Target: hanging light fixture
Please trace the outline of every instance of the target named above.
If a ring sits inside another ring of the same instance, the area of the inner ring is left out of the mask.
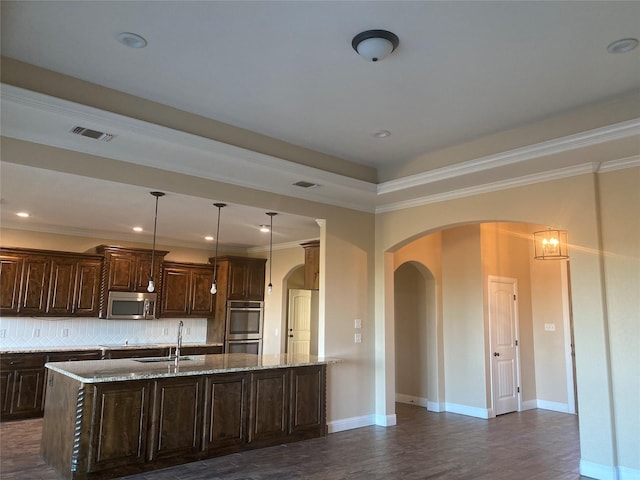
[[[565,259],[569,258],[567,246],[568,242],[568,236],[566,231],[548,228],[550,229],[543,231],[534,232],[533,236],[534,240],[534,258],[540,260],[561,259]]]
[[[270,234],[269,253],[269,282],[267,290],[269,295],[272,293],[272,253],[273,221],[273,217],[278,214],[275,212],[268,212],[266,213],[270,218],[270,228],[269,230]]]
[[[217,261],[219,241],[220,221],[220,213],[221,209],[227,205],[224,203],[214,203],[213,205],[217,207],[218,209],[217,227],[216,234],[216,245],[215,250],[214,265],[213,280],[210,291],[212,295],[217,293]]]
[[[352,47],[359,55],[368,60],[374,62],[381,60],[395,50],[399,43],[399,39],[394,33],[384,30],[370,30],[359,33],[352,40]]]
[[[165,193],[157,191],[150,192],[155,198],[155,215],[154,219],[153,242],[151,264],[151,269],[147,291],[151,293],[155,291],[154,278],[154,269],[155,253],[156,239],[157,221],[158,203],[159,197],[165,196]]]

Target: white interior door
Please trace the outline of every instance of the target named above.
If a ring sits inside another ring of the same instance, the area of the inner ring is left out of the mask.
[[[294,354],[310,354],[311,323],[311,290],[291,289],[289,295],[287,352]]]
[[[517,411],[519,406],[519,376],[518,348],[517,279],[490,276],[488,288],[489,294],[489,322],[490,334],[493,410],[495,415]]]

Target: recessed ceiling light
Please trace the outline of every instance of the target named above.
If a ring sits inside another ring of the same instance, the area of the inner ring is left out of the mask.
[[[299,181],[292,184],[295,186],[306,188],[318,187],[320,185],[315,183],[304,181]]]
[[[117,35],[118,41],[124,45],[131,48],[143,48],[147,46],[147,42],[145,38],[137,34],[129,32],[123,32]]]
[[[620,39],[611,43],[607,47],[607,51],[610,53],[626,53],[635,49],[640,43],[638,39],[634,38],[623,38],[625,39]]]
[[[23,218],[27,218],[31,215],[29,213],[25,212],[17,212],[16,215]]]
[[[260,231],[264,233],[268,233],[270,230],[270,229],[269,225],[263,225],[265,224],[261,225],[260,226]]]
[[[205,240],[208,241],[213,241],[214,239],[214,237],[212,236],[205,236]]]
[[[137,227],[133,227],[133,230],[136,232],[142,232],[143,230],[143,228],[138,226]]]
[[[376,132],[372,135],[376,138],[385,138],[390,136],[391,134],[391,132],[387,130],[381,130]]]

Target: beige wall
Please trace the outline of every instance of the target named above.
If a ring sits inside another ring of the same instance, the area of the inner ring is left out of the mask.
[[[628,243],[619,244],[616,233],[629,231],[632,216],[639,211],[637,192],[637,168],[606,174],[589,174],[510,189],[381,214],[376,217],[376,279],[376,302],[382,307],[376,309],[376,322],[383,337],[379,342],[389,356],[393,348],[393,334],[388,324],[393,324],[393,312],[386,308],[386,303],[394,303],[383,293],[392,287],[392,280],[386,272],[390,265],[381,252],[393,252],[409,241],[429,232],[456,225],[492,221],[502,221],[549,225],[568,230],[570,239],[572,298],[574,313],[581,450],[583,464],[613,467],[619,463],[615,445],[622,451],[630,452],[638,442],[628,428],[617,428],[624,422],[635,426],[638,422],[631,411],[614,410],[615,404],[628,405],[638,400],[637,391],[612,388],[612,378],[624,378],[627,384],[638,378],[638,364],[622,360],[630,357],[628,342],[637,347],[637,294],[633,299],[623,294],[637,277],[631,272],[631,264],[610,257],[607,252],[602,263],[601,256],[596,177],[610,178],[603,193],[606,234],[602,237],[611,241],[610,245],[623,250],[622,257],[638,258],[637,247],[630,240],[637,231],[631,230]],[[603,263],[607,266],[607,278],[619,278],[606,285],[616,299],[615,341],[608,339],[610,317],[607,309]],[[482,397],[465,399],[462,386],[450,387],[447,374],[447,403],[450,391],[470,405],[482,405],[485,399],[483,386],[477,386]],[[382,368],[378,373],[378,384],[393,382],[394,374]],[[623,467],[638,469],[638,457],[627,453]],[[473,257],[466,275],[479,276],[477,263]],[[476,348],[473,353],[478,362],[484,362]],[[450,334],[453,328],[445,331],[445,345]],[[445,314],[451,302],[443,300]],[[472,325],[473,330],[480,334],[482,330]],[[386,398],[392,393],[388,391],[379,398]],[[618,185],[620,176],[628,180]],[[448,280],[443,276],[443,290]],[[461,281],[465,282],[465,275],[459,275]],[[450,355],[445,355],[445,366]],[[443,258],[448,255],[443,248]],[[616,373],[611,375],[613,366]]]
[[[640,168],[635,168],[599,175],[599,188],[601,204],[603,262],[607,310],[605,335],[609,342],[613,403],[619,464],[631,469],[640,470],[640,449],[639,444],[640,420]]]

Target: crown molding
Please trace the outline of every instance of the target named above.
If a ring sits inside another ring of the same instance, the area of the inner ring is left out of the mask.
[[[507,180],[489,183],[447,192],[384,205],[376,208],[376,214],[389,212],[451,200],[486,193],[527,185],[538,183],[595,172],[598,164],[588,163],[579,165],[536,174],[528,175]]]
[[[612,171],[630,168],[636,167],[640,167],[640,155],[630,157],[601,163],[597,169],[597,173],[604,173]]]
[[[420,186],[455,177],[519,163],[541,157],[581,148],[640,134],[640,118],[639,118],[543,142],[495,154],[477,158],[453,165],[378,184],[377,195],[381,195]]]

